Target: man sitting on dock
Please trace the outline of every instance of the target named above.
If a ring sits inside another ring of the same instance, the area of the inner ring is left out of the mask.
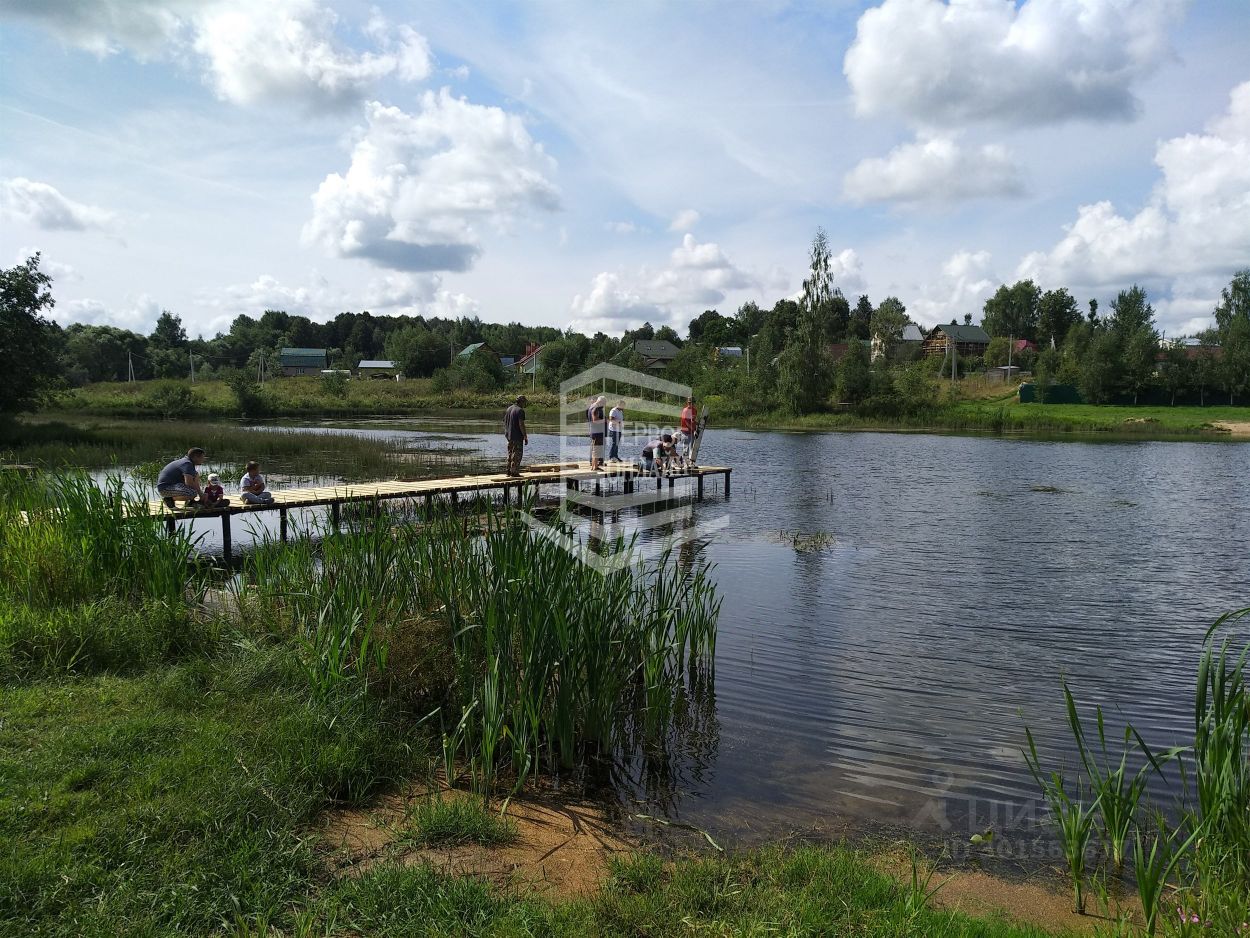
[[[172,461],[163,468],[157,477],[157,490],[167,508],[174,509],[178,501],[184,502],[186,507],[199,506],[202,492],[198,469],[205,461],[205,452],[202,448],[194,447],[187,451],[186,456]]]
[[[507,441],[507,462],[506,475],[519,477],[524,448],[528,441],[524,409],[528,399],[522,394],[516,398],[515,403],[506,409],[503,420],[505,437]]]
[[[273,494],[266,489],[266,482],[264,476],[260,473],[258,461],[249,461],[246,467],[246,471],[240,481],[239,492],[241,500],[246,504],[268,504],[273,502]]]

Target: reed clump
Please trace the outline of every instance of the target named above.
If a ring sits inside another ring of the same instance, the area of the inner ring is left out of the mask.
[[[1108,858],[1117,875],[1130,864],[1143,910],[1142,932],[1153,936],[1161,927],[1170,934],[1250,935],[1250,757],[1250,646],[1228,636],[1217,642],[1215,635],[1250,618],[1249,608],[1221,617],[1207,633],[1200,656],[1193,703],[1193,741],[1189,745],[1162,750],[1151,746],[1131,725],[1126,725],[1118,757],[1109,753],[1103,711],[1095,707],[1096,738],[1089,736],[1070,688],[1063,687],[1069,725],[1078,751],[1081,770],[1071,782],[1060,772],[1043,773],[1033,735],[1026,729],[1028,764],[1049,802],[1071,877],[1078,911],[1083,909],[1088,852],[1095,820]],[[1172,770],[1181,785],[1177,804],[1168,811],[1147,802],[1147,782],[1152,775],[1164,776]],[[1069,798],[1065,785],[1077,794]]]
[[[290,544],[265,543],[248,558],[236,600],[245,617],[302,642],[310,683],[322,693],[412,680],[388,666],[393,657],[412,659],[412,652],[394,652],[385,636],[419,633],[445,651],[445,672],[435,681],[428,673],[416,675],[441,739],[449,782],[464,774],[473,790],[489,795],[502,782],[513,789],[542,771],[570,770],[589,756],[610,757],[660,743],[690,675],[710,668],[719,603],[705,568],[680,569],[666,559],[603,575],[552,542],[534,535],[514,512],[489,510],[477,520],[481,532],[467,537],[460,516],[443,512],[424,522],[403,515],[366,518],[346,532],[305,531]]]
[[[211,640],[195,612],[206,583],[205,570],[191,559],[193,542],[183,533],[167,534],[158,518],[150,515],[147,503],[115,475],[98,484],[83,473],[41,474],[26,478],[9,473],[0,475],[0,670],[35,671],[70,671],[132,668],[188,651]]]

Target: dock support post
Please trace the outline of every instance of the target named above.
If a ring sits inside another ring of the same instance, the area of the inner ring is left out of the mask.
[[[595,478],[594,492],[595,496],[601,496],[601,486],[599,478]]]
[[[280,541],[285,544],[288,540],[288,518],[287,509],[284,507],[279,509],[280,529]]]
[[[668,486],[670,491],[674,488],[675,480],[674,476],[669,476],[668,481]]]
[[[700,474],[697,478],[697,500],[701,502],[704,500],[704,477]]]
[[[341,519],[340,502],[331,502],[331,520],[333,528],[337,531],[340,527]]]
[[[223,548],[223,555],[226,566],[231,567],[233,559],[231,537],[230,515],[224,512],[221,516]]]
[[[166,516],[165,521],[165,525],[167,532],[171,537],[176,533],[176,524],[175,517],[171,514]]]
[[[508,484],[504,484],[502,488],[502,501],[503,505],[507,506],[509,504],[510,492]]]
[[[459,501],[457,492],[453,490],[449,493],[450,495],[450,501],[453,508],[458,506]]]
[[[657,474],[656,481],[656,487],[657,491],[660,491],[662,486],[662,477]]]
[[[624,494],[632,494],[634,490],[634,477],[631,475],[626,475],[624,479]]]
[[[433,494],[426,494],[424,497],[424,507],[426,519],[428,521],[432,519],[433,515]]]
[[[724,474],[724,493],[727,499],[730,495],[731,491],[730,476],[730,471],[726,470]]]

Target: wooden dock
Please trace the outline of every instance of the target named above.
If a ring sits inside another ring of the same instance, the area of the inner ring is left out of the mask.
[[[703,466],[673,470],[662,475],[644,472],[634,464],[612,463],[593,471],[587,461],[523,466],[520,476],[509,476],[504,473],[411,481],[382,481],[307,488],[273,490],[273,502],[258,504],[243,504],[236,494],[229,494],[230,505],[218,508],[169,508],[160,500],[150,502],[150,513],[163,517],[171,532],[178,520],[221,518],[224,557],[227,563],[232,561],[231,518],[237,515],[277,511],[279,515],[280,538],[287,540],[289,510],[329,506],[332,523],[338,525],[342,505],[354,503],[380,505],[381,501],[399,499],[423,499],[427,507],[432,507],[435,498],[446,498],[454,505],[462,495],[499,494],[506,505],[514,494],[520,499],[527,487],[562,484],[571,489],[580,489],[582,483],[594,483],[596,491],[604,480],[621,479],[625,493],[633,493],[637,485],[654,480],[659,491],[666,480],[671,490],[679,478],[695,480],[695,497],[702,502],[704,495],[704,479],[710,476],[723,476],[725,497],[730,495],[731,467]]]

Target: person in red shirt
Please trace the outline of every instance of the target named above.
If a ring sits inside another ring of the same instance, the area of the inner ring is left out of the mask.
[[[680,419],[680,429],[683,440],[683,454],[687,459],[690,454],[697,428],[697,414],[693,397],[689,397],[682,411]]]

